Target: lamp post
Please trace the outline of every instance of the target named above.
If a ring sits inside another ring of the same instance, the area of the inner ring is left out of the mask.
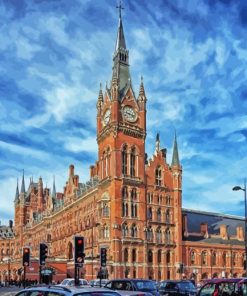
[[[94,227],[97,227],[101,224],[97,223],[93,223],[91,232],[91,236],[92,250],[92,255],[91,253],[92,257],[91,265],[92,271],[92,279],[93,281],[94,273]]]
[[[244,218],[245,224],[244,238],[245,246],[245,267],[244,265],[245,271],[246,276],[247,274],[247,212],[246,195],[246,179],[244,179],[244,188],[240,187],[241,186],[236,186],[231,190],[236,191],[242,190],[243,192],[244,190],[244,197],[245,213],[245,220]]]

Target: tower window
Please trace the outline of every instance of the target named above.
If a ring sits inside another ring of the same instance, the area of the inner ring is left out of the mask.
[[[162,171],[160,166],[156,168],[155,176],[156,180],[155,178],[155,183],[157,186],[161,186],[162,176]]]
[[[136,160],[135,159],[136,157],[135,152],[135,148],[132,148],[130,158],[130,174],[133,178],[135,175],[135,164]]]
[[[122,153],[122,173],[123,175],[127,175],[127,147],[126,144],[123,148]]]

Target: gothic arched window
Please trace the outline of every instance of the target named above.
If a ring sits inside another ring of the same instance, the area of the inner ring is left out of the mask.
[[[167,251],[166,256],[166,262],[168,265],[171,261],[171,255],[170,251]]]
[[[170,223],[170,213],[169,208],[166,212],[166,215],[165,219],[166,223]]]
[[[126,223],[125,222],[122,226],[122,235],[123,237],[127,237],[128,235],[128,227]]]
[[[195,252],[193,251],[191,251],[190,256],[190,260],[192,265],[196,264],[195,263]]]
[[[137,236],[137,228],[135,224],[134,223],[131,227],[131,237],[136,238]]]
[[[223,267],[226,267],[226,252],[223,252],[222,257],[222,263]]]
[[[203,251],[201,255],[201,263],[202,265],[206,265],[207,263],[207,252],[205,251]]]
[[[157,221],[160,222],[161,222],[161,211],[160,207],[157,211]]]
[[[156,239],[157,243],[162,243],[162,232],[160,227],[158,227],[156,234]]]
[[[131,192],[131,217],[137,217],[137,206],[136,202],[137,198],[137,193],[136,188],[133,188]]]
[[[136,253],[136,249],[132,249],[132,262],[135,263],[137,258]]]
[[[171,235],[169,227],[167,230],[166,228],[165,235],[165,239],[166,243],[169,243],[171,239]]]
[[[160,263],[161,263],[162,259],[162,251],[163,250],[159,249],[157,255],[157,262]]]
[[[128,262],[128,248],[125,248],[124,251],[124,262]]]
[[[128,191],[126,186],[122,188],[122,215],[123,217],[127,217],[128,215],[128,204],[126,200],[127,200],[128,196]]]
[[[135,148],[133,148],[131,149],[130,160],[130,176],[134,177],[135,176],[135,172],[136,158],[136,152]]]
[[[149,250],[148,253],[148,263],[152,263],[153,261],[153,254],[152,250]]]
[[[122,173],[123,175],[127,175],[127,147],[126,144],[123,148],[122,153]]]
[[[159,165],[156,169],[155,174],[155,183],[157,186],[161,186],[162,176],[162,171],[160,166]]]
[[[152,209],[150,206],[148,209],[148,214],[147,212],[148,216],[147,214],[148,217],[147,218],[151,220],[152,220]]]
[[[215,266],[217,262],[216,261],[216,252],[213,252],[212,255],[212,265]]]

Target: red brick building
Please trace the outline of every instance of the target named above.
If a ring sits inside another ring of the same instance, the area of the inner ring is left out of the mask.
[[[81,183],[73,165],[70,165],[68,177],[63,193],[56,193],[55,180],[52,191],[43,186],[42,177],[35,183],[32,179],[26,191],[23,173],[21,191],[17,186],[14,204],[15,208],[14,226],[6,227],[2,230],[9,233],[6,240],[0,234],[0,280],[20,277],[22,273],[21,266],[22,246],[31,246],[32,264],[27,270],[27,278],[38,279],[38,267],[39,245],[41,241],[49,245],[49,255],[45,272],[50,270],[55,280],[60,280],[65,277],[72,276],[74,271],[73,256],[73,236],[82,234],[85,238],[85,263],[79,274],[88,279],[96,278],[100,267],[99,251],[102,246],[108,249],[107,272],[109,278],[127,277],[161,279],[182,277],[182,273],[189,277],[202,277],[238,275],[243,274],[244,247],[243,218],[186,210],[182,210],[182,168],[180,164],[176,135],[174,139],[173,154],[171,164],[167,163],[166,149],[161,149],[159,135],[157,135],[152,157],[148,159],[145,150],[146,126],[146,105],[147,99],[142,79],[136,96],[132,86],[129,65],[129,53],[125,41],[122,19],[120,14],[116,43],[114,52],[111,85],[104,90],[100,89],[97,104],[97,129],[98,159],[90,169],[90,181]]]

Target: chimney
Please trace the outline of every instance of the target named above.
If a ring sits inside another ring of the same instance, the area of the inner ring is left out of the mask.
[[[69,167],[69,177],[75,176],[74,175],[74,166],[72,163]]]
[[[220,224],[220,236],[221,238],[226,240],[227,239],[228,239],[227,229],[226,225],[222,224],[221,226]]]
[[[201,233],[203,236],[208,237],[208,224],[206,223],[201,223],[200,225],[200,229]]]
[[[94,176],[94,170],[95,168],[92,164],[90,167],[90,178],[93,178]]]
[[[183,217],[183,221],[182,225],[183,229],[183,236],[186,237],[188,236],[188,219],[187,214],[184,214]]]
[[[236,231],[236,235],[238,240],[243,241],[244,241],[244,234],[242,226],[237,226]]]
[[[9,220],[9,226],[12,230],[13,226],[13,221],[11,220]]]

